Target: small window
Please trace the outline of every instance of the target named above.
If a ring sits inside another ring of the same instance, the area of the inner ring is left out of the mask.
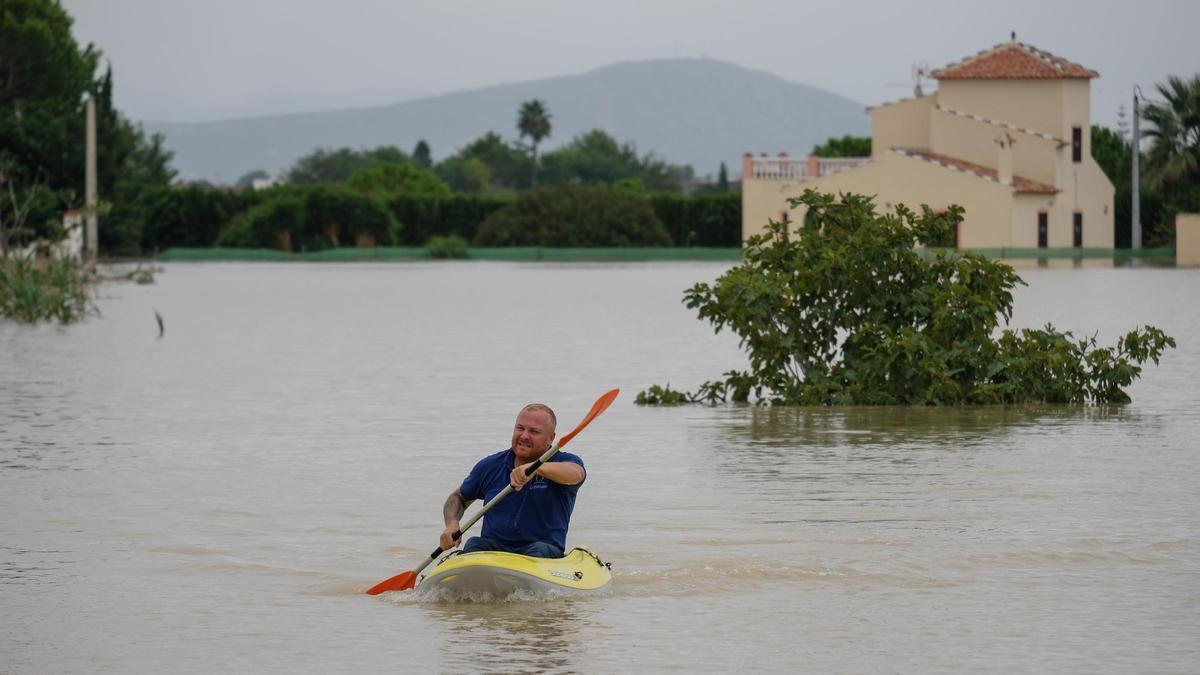
[[[1073,220],[1073,245],[1077,248],[1082,248],[1083,218],[1082,212],[1075,212]]]
[[[1082,160],[1082,129],[1078,126],[1074,126],[1072,129],[1072,159],[1073,163],[1080,163]]]
[[[1038,230],[1037,234],[1038,240],[1038,248],[1047,248],[1048,244],[1048,213],[1039,211],[1037,225]]]

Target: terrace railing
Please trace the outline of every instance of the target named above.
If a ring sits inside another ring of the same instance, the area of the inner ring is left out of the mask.
[[[870,161],[870,157],[824,157],[810,156],[806,158],[795,158],[782,154],[777,156],[748,156],[744,159],[749,166],[744,168],[747,177],[756,180],[801,182],[811,178],[834,174]]]

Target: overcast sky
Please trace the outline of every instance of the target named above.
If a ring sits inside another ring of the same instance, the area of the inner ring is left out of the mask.
[[[113,64],[118,106],[136,120],[189,121],[395,103],[412,97],[582,72],[616,62],[658,58],[707,56],[822,88],[870,105],[911,95],[913,63],[926,63],[936,68],[1007,40],[1012,29],[1020,39],[1100,72],[1093,84],[1093,122],[1115,127],[1118,104],[1129,105],[1132,84],[1139,83],[1147,94],[1170,73],[1188,76],[1200,71],[1200,49],[1195,32],[1200,23],[1200,0],[1144,0],[1128,2],[920,0],[861,2],[659,0],[564,2],[533,0],[125,0],[63,0],[79,43],[94,42]]]

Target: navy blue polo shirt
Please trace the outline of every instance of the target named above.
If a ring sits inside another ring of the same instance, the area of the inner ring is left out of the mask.
[[[520,491],[513,492],[486,513],[481,535],[514,546],[524,546],[536,541],[551,542],[565,551],[565,542],[570,518],[580,484],[561,485],[536,474]],[[460,486],[460,492],[465,500],[490,500],[510,484],[509,478],[516,461],[515,454],[511,448],[484,458],[477,463]],[[570,461],[583,467],[583,461],[577,456],[560,450],[548,462]]]

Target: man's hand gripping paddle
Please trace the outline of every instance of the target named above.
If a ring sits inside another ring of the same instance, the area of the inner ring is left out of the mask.
[[[613,389],[597,399],[584,419],[570,432],[564,436],[526,469],[526,476],[531,476],[546,462],[592,421],[609,407],[619,393],[619,389]],[[371,595],[377,595],[384,592],[408,590],[414,588],[418,574],[431,562],[445,551],[440,546],[415,569],[394,576],[374,586],[365,592]],[[492,507],[514,491],[511,484],[489,501],[453,535],[456,541],[460,539],[463,532],[468,530]]]

